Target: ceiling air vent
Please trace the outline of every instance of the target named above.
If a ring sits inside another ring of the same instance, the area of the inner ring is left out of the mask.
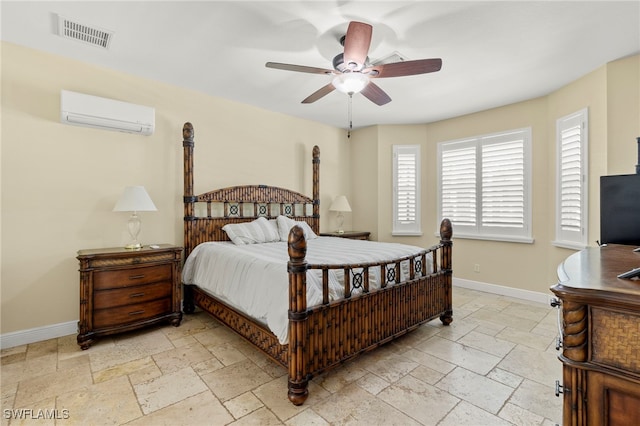
[[[58,33],[61,37],[73,39],[81,42],[106,49],[108,49],[113,36],[113,32],[78,22],[59,15],[58,16]]]

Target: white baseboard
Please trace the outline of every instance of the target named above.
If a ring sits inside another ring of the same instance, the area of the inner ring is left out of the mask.
[[[14,332],[12,332],[0,335],[0,349],[4,349],[55,338],[77,333],[77,321],[71,321],[69,322],[56,324]]]
[[[547,293],[543,293],[509,287],[498,285],[464,279],[453,277],[453,285],[464,288],[481,291],[494,294],[512,297],[529,301],[537,302],[545,304],[549,304],[549,296],[553,296],[551,292]]]

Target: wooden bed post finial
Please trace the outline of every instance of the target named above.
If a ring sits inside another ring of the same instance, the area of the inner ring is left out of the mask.
[[[451,222],[448,218],[444,218],[441,223],[440,228],[440,232],[441,240],[444,241],[450,241],[452,237],[453,232],[452,230],[452,226]]]
[[[290,259],[288,263],[289,283],[289,340],[288,345],[289,359],[288,368],[289,372],[288,383],[288,398],[295,405],[302,405],[308,396],[308,375],[307,366],[304,361],[306,357],[307,325],[306,275],[307,269],[307,263],[305,259],[307,247],[303,229],[296,224],[289,232],[288,241],[288,252]]]
[[[186,122],[183,127],[183,137],[184,141],[189,141],[193,142],[194,136],[194,130],[193,126],[190,122]]]

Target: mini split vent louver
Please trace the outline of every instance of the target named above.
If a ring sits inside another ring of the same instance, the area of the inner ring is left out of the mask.
[[[113,32],[78,22],[58,15],[58,33],[61,37],[73,39],[81,42],[106,49],[108,49],[113,36]]]

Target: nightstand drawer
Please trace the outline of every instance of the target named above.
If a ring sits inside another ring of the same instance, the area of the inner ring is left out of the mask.
[[[171,281],[166,281],[147,285],[117,289],[105,290],[94,292],[93,309],[102,309],[145,302],[156,299],[170,297],[172,293]]]
[[[116,270],[96,271],[93,278],[93,287],[94,291],[135,286],[162,281],[171,281],[172,277],[172,264],[165,264],[163,265]]]
[[[93,327],[97,329],[112,326],[118,326],[129,323],[137,322],[157,316],[162,315],[171,310],[171,298],[165,298],[145,303],[140,303],[124,306],[106,309],[96,310],[93,317]]]

